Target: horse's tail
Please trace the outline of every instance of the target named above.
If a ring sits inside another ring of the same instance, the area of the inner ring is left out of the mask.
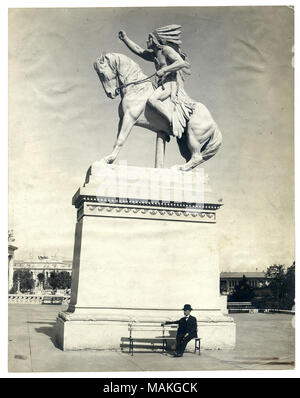
[[[215,155],[219,149],[222,143],[222,136],[221,132],[216,123],[215,122],[212,128],[212,132],[209,139],[206,142],[202,147],[201,150],[201,154],[204,161],[206,161]]]

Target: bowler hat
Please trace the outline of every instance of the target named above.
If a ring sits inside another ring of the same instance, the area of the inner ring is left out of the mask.
[[[187,310],[192,311],[192,308],[190,304],[185,304],[183,310]]]

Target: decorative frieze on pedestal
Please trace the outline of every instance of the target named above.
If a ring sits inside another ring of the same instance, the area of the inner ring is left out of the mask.
[[[77,218],[78,222],[83,216],[114,217],[136,218],[145,219],[157,219],[173,221],[182,221],[197,222],[216,223],[216,215],[215,211],[205,211],[198,208],[188,209],[179,206],[177,207],[162,205],[156,205],[147,206],[138,201],[137,200],[135,205],[125,205],[120,202],[113,204],[107,201],[107,198],[97,198],[100,204],[95,204],[95,201],[91,201],[85,202],[86,197],[83,197],[83,201],[77,212]],[[207,205],[202,208],[214,210],[218,209],[221,206],[215,205]]]

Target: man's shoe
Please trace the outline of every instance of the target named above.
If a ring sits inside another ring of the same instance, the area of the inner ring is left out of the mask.
[[[176,353],[175,355],[174,353],[174,357],[182,357],[182,354],[180,354]]]

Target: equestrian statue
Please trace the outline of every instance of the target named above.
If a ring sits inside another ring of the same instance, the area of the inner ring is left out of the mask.
[[[186,164],[173,166],[174,168],[184,171],[189,171],[206,161],[216,154],[222,143],[222,135],[216,123],[205,105],[190,98],[184,90],[185,75],[191,74],[191,67],[187,57],[180,47],[181,25],[169,25],[154,30],[149,36],[147,43],[147,49],[142,48],[130,39],[124,31],[119,31],[119,37],[133,53],[146,60],[154,63],[156,72],[148,77],[144,74],[138,64],[125,55],[117,53],[110,53],[102,54],[98,60],[94,63],[94,67],[99,77],[107,96],[112,99],[120,95],[121,99],[119,107],[119,126],[116,140],[112,152],[103,159],[106,163],[113,164],[133,127],[138,126],[154,131],[157,135],[156,146],[155,167],[163,167],[165,148],[165,143],[169,141],[171,136],[176,137],[180,153],[186,159]],[[150,80],[154,75],[156,79],[154,83]]]

